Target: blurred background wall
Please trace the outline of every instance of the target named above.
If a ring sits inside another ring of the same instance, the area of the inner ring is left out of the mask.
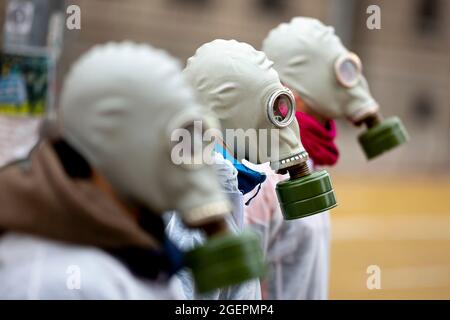
[[[335,171],[339,173],[407,173],[411,172],[428,173],[448,173],[450,166],[450,92],[450,0],[398,0],[394,1],[372,0],[229,0],[225,1],[213,0],[72,0],[65,3],[79,5],[82,13],[82,30],[65,31],[64,48],[59,70],[60,80],[72,61],[94,44],[114,40],[130,40],[146,42],[165,49],[180,59],[184,63],[200,45],[216,38],[235,38],[249,43],[258,49],[270,29],[282,22],[299,15],[311,16],[333,25],[348,47],[362,57],[364,70],[374,95],[379,102],[385,115],[398,115],[402,117],[414,142],[373,162],[368,164],[356,143],[356,136],[359,130],[344,121],[339,121],[340,133],[339,145],[342,151],[342,158]],[[370,30],[366,27],[367,7],[372,4],[380,5],[381,11],[381,30]],[[58,0],[37,0],[43,2],[62,2]],[[0,10],[7,1],[1,0]]]
[[[340,205],[332,214],[333,227],[331,298],[450,298],[450,78],[450,0],[228,0],[67,0],[62,8],[74,3],[81,8],[81,30],[65,30],[63,51],[58,68],[57,89],[73,60],[93,45],[113,40],[131,40],[150,43],[168,51],[184,63],[201,44],[217,38],[233,39],[248,42],[258,49],[269,30],[279,24],[299,15],[315,17],[334,26],[346,45],[361,57],[364,71],[373,94],[380,104],[385,116],[400,115],[412,137],[410,143],[371,162],[366,161],[357,143],[357,135],[361,130],[342,120],[338,121],[341,158],[337,166],[331,170]],[[366,286],[367,266],[379,265],[383,273],[382,290],[368,290]],[[370,30],[366,27],[367,7],[374,4],[381,8],[381,30]],[[34,0],[35,2],[53,4],[63,2],[58,0]],[[0,11],[4,12],[6,0],[0,0]],[[0,13],[0,26],[5,16]]]

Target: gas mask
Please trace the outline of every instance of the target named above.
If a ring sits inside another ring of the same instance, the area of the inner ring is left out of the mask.
[[[175,210],[181,214],[186,224],[190,226],[198,226],[212,219],[221,218],[228,213],[229,205],[223,195],[211,169],[207,166],[198,166],[194,169],[173,163],[171,159],[171,132],[179,127],[187,127],[196,120],[203,119],[200,110],[187,86],[183,83],[178,65],[164,53],[145,46],[129,44],[109,44],[103,47],[97,47],[81,58],[73,67],[64,84],[61,99],[61,109],[62,135],[74,147],[86,157],[88,161],[106,177],[118,194],[130,202],[145,206],[156,212]],[[207,187],[204,180],[210,181]]]
[[[237,160],[245,159],[256,164],[270,162],[272,169],[281,174],[290,172],[290,179],[277,185],[277,190],[283,214],[286,219],[295,219],[328,210],[336,205],[334,193],[328,173],[324,171],[312,173],[307,164],[308,155],[301,143],[298,124],[295,119],[295,100],[293,94],[281,84],[277,73],[272,67],[272,63],[263,52],[256,50],[249,45],[232,40],[215,40],[200,47],[194,56],[189,59],[183,74],[195,89],[206,114],[210,114],[218,118],[220,122],[225,145]]]
[[[372,96],[365,78],[362,74],[362,63],[357,55],[348,51],[335,34],[333,28],[324,25],[319,21],[312,18],[298,17],[293,19],[288,23],[283,23],[271,31],[263,43],[263,50],[274,63],[274,67],[279,74],[282,81],[292,89],[298,92],[303,100],[309,107],[322,116],[329,119],[341,117],[345,117],[358,126],[364,122],[367,126],[368,130],[359,136],[359,140],[367,157],[372,158],[407,141],[408,137],[405,129],[398,118],[394,117],[384,120],[379,111],[379,106]]]
[[[172,157],[172,151],[175,143],[172,139],[172,133],[179,128],[191,129],[195,121],[200,121],[209,126],[215,126],[203,114],[190,89],[183,80],[179,64],[165,53],[147,46],[128,43],[111,43],[91,50],[76,62],[66,79],[62,92],[59,117],[63,138],[86,158],[109,182],[119,195],[130,203],[145,206],[156,214],[174,210],[178,212],[188,227],[204,227],[216,222],[223,222],[231,207],[219,184],[213,168],[205,164],[175,164]],[[252,254],[252,268],[249,272],[248,262],[240,254],[240,249],[250,247],[253,252],[258,244],[257,239],[224,234],[211,233],[212,239],[203,247],[187,254],[190,266],[198,272],[213,262],[220,245],[234,248],[233,263],[234,269],[222,270],[221,281],[211,280],[208,288],[227,285],[258,276],[262,263],[262,257]],[[229,272],[244,269],[242,278],[230,277]]]

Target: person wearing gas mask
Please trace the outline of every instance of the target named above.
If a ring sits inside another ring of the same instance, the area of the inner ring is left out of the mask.
[[[237,168],[238,188],[243,193],[255,193],[250,198],[257,198],[261,196],[257,191],[252,191],[258,185],[264,184],[265,176],[243,164],[245,160],[255,163],[269,163],[271,168],[280,173],[289,173],[291,177],[287,186],[289,190],[296,183],[301,186],[291,194],[281,190],[281,210],[286,219],[295,219],[320,212],[335,206],[334,192],[326,172],[312,172],[307,165],[308,156],[301,144],[298,125],[295,119],[295,102],[292,93],[282,85],[276,72],[272,67],[272,62],[266,58],[265,54],[244,43],[233,40],[223,40],[219,39],[203,45],[198,49],[193,57],[189,58],[184,73],[189,83],[193,86],[202,105],[206,108],[204,113],[219,118],[222,131],[222,140],[216,149]],[[321,182],[324,187],[310,188],[313,184]],[[190,291],[189,282],[185,281],[185,290]],[[255,140],[246,140],[253,132]],[[246,205],[252,206],[252,201],[247,201]]]
[[[259,279],[255,279],[231,286],[201,292],[193,285],[194,281],[192,273],[187,269],[181,270],[177,273],[177,280],[180,298],[190,300],[198,300],[202,299],[213,300],[261,300],[261,289]],[[244,221],[243,202],[243,194],[239,188],[238,175],[238,171],[233,165],[232,160],[220,151],[219,146],[215,146],[213,154],[212,165],[224,194],[226,194],[232,205],[231,215],[228,217],[227,222],[232,233],[239,234],[244,231],[243,225]],[[169,216],[166,231],[170,239],[180,248],[187,251],[201,245],[206,241],[204,233],[200,231],[187,228],[183,223],[180,217],[174,212],[168,214]],[[260,177],[264,179],[265,175]]]
[[[190,125],[195,120],[206,121],[190,89],[183,81],[178,63],[164,52],[148,46],[129,43],[112,43],[91,49],[74,64],[64,83],[61,95],[57,127],[50,138],[44,138],[25,160],[10,164],[0,170],[0,298],[24,299],[169,299],[177,296],[170,278],[188,262],[198,274],[207,266],[205,260],[213,265],[218,252],[213,249],[225,245],[241,248],[248,239],[229,235],[226,219],[230,209],[230,203],[222,191],[212,168],[200,163],[193,168],[177,165],[171,159],[171,131]],[[166,237],[161,213],[175,209],[187,226],[204,230],[210,237],[211,246],[206,245],[185,255]],[[241,256],[231,255],[235,271],[248,271],[240,265]],[[246,272],[240,279],[244,281],[259,273]]]
[[[258,196],[253,199],[251,204],[245,208],[245,223],[261,235],[262,243],[262,248],[269,266],[269,272],[266,278],[261,283],[263,299],[278,300],[282,299],[293,300],[322,300],[327,298],[328,294],[329,242],[330,225],[328,212],[323,213],[293,221],[285,221],[280,211],[275,190],[276,184],[285,179],[283,175],[276,174],[267,164],[257,165],[246,162],[245,164],[252,169],[264,173],[267,177],[266,181],[262,186]],[[327,125],[323,125],[313,118],[305,119],[306,115],[300,111],[302,101],[296,100],[296,119],[301,125],[300,137],[305,148],[310,156],[309,166],[317,163],[321,166],[334,164],[337,160],[339,154],[333,140],[336,134],[334,123],[331,119]]]
[[[278,204],[275,186],[287,177],[275,173],[268,164],[256,165],[246,162],[244,163],[252,169],[264,173],[267,177],[266,182],[262,184],[259,196],[254,198],[251,204],[245,208],[245,223],[260,234],[262,241],[262,248],[269,266],[269,272],[266,278],[261,283],[263,299],[311,300],[326,299],[328,295],[329,235],[329,213],[326,212],[297,220],[289,221],[284,220]],[[301,140],[310,157],[309,164],[312,168],[316,164],[321,165],[330,165],[336,163],[339,154],[334,141],[336,134],[334,122],[331,120],[324,126],[312,117],[305,119],[307,115],[301,112],[302,102],[296,98],[296,119],[300,124],[301,128],[300,133]]]
[[[304,17],[293,18],[290,23],[283,23],[271,31],[263,43],[263,50],[274,62],[274,66],[280,75],[281,80],[298,95],[303,102],[306,113],[314,117],[323,123],[335,118],[344,117],[356,125],[365,124],[368,130],[359,135],[358,139],[367,158],[372,159],[408,141],[408,135],[400,119],[396,117],[384,119],[379,110],[379,106],[371,94],[366,80],[362,73],[362,64],[358,56],[345,48],[331,26],[326,26],[316,19]]]
[[[378,112],[378,105],[370,94],[367,83],[361,72],[361,63],[358,57],[346,49],[335,34],[333,28],[325,26],[316,19],[300,17],[294,19],[289,23],[283,23],[271,31],[263,43],[262,49],[274,63],[274,68],[278,71],[281,81],[292,90],[296,100],[297,109],[296,117],[302,127],[301,138],[311,158],[311,164],[316,166],[333,165],[338,161],[339,152],[335,143],[336,128],[333,118],[345,116],[356,124],[366,123],[370,130],[360,136],[360,141],[368,158],[376,156],[406,141],[407,135],[398,118],[391,118],[380,126],[381,117]],[[329,215],[325,213],[297,222],[304,225],[297,228],[304,233],[297,233],[299,243],[297,247],[291,246],[292,250],[269,248],[269,264],[274,272],[265,285],[265,296],[272,299],[326,299],[328,286],[330,233]],[[249,217],[258,217],[249,222],[271,231],[271,237],[278,239],[279,243],[291,243],[296,233],[289,232],[289,226],[267,218],[263,220],[250,212]],[[264,217],[277,216],[272,213],[266,213]],[[298,283],[293,282],[291,278],[299,278]]]

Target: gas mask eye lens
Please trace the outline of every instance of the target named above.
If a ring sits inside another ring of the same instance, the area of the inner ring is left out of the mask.
[[[285,127],[289,125],[293,120],[295,113],[295,104],[293,96],[291,92],[287,90],[283,89],[274,93],[269,100],[268,109],[268,115],[270,120],[275,126],[280,127]]]
[[[285,121],[288,115],[289,111],[289,100],[285,98],[287,97],[281,96],[280,96],[276,99],[274,107],[274,115],[275,119],[279,122],[281,122]]]
[[[351,87],[355,86],[358,82],[360,77],[362,67],[361,62],[359,58],[356,54],[350,53],[342,56],[337,59],[335,64],[335,68],[336,76],[340,84],[346,87]]]

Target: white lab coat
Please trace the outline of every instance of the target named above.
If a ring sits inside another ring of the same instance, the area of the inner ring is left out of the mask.
[[[18,233],[10,232],[0,236],[0,299],[103,299],[175,299],[179,298],[173,282],[144,280],[136,277],[117,259],[99,248],[87,246],[74,245]]]
[[[189,270],[184,269],[177,274],[178,290],[184,299],[237,300],[257,300],[261,299],[261,291],[259,279],[255,279],[227,288],[219,289],[207,294],[199,294],[195,292],[195,288],[192,276]],[[243,232],[244,220],[244,206],[242,193],[238,190],[237,175],[237,171],[232,164],[219,153],[215,153],[215,161],[214,168],[222,187],[233,205],[233,209],[232,216],[227,220],[231,231],[237,234]],[[171,240],[176,244],[184,251],[190,250],[206,241],[204,234],[197,230],[191,230],[185,227],[181,221],[179,215],[172,213],[166,228],[166,232]]]
[[[263,298],[268,299],[307,300],[305,299],[327,299],[328,295],[329,262],[330,246],[330,220],[328,212],[318,214],[300,219],[287,221],[283,218],[276,194],[275,187],[278,182],[287,178],[275,174],[271,169],[268,163],[260,165],[255,165],[245,161],[245,164],[255,170],[266,173],[267,179],[263,184],[258,194],[245,209],[246,224],[258,233],[262,240],[262,246],[266,260],[269,265],[269,272],[267,278],[263,283]],[[252,197],[252,192],[245,197]]]

